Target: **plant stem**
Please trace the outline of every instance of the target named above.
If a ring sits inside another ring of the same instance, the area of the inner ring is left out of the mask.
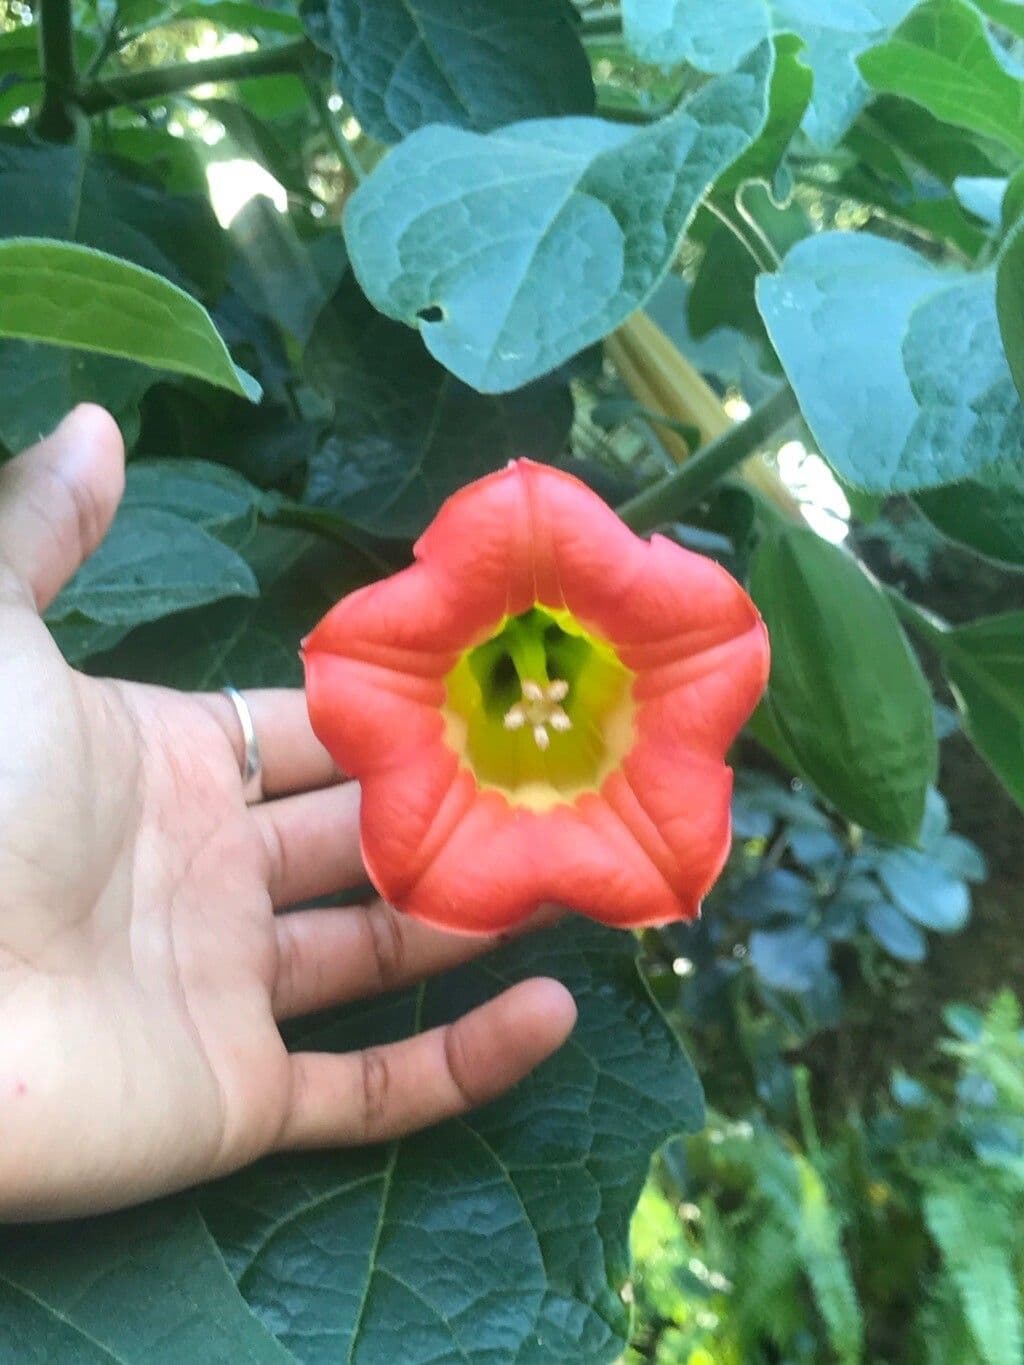
[[[801,1065],[794,1069],[793,1076],[797,1111],[804,1147],[813,1164],[817,1166],[821,1163],[823,1156],[820,1140],[814,1119],[810,1093],[810,1081],[808,1067]]]
[[[73,137],[75,130],[74,111],[76,76],[71,0],[42,0],[39,17],[39,34],[40,56],[44,82],[44,96],[37,119],[37,127],[41,136],[49,141],[66,142]]]
[[[322,128],[329,142],[355,183],[359,184],[365,179],[366,171],[359,159],[353,146],[344,135],[334,114],[331,110],[321,84],[311,77],[306,77],[305,82],[308,98],[317,115]]]
[[[774,260],[765,261],[736,222],[709,197],[704,202],[702,206],[722,223],[749,255],[760,272],[773,272],[781,263],[771,247]]]
[[[756,408],[745,421],[734,426],[695,454],[677,471],[666,476],[622,505],[618,510],[623,520],[635,530],[643,532],[676,518],[710,489],[716,481],[758,450],[768,439],[800,412],[796,398],[788,385],[784,385]]]
[[[80,91],[78,103],[85,112],[93,114],[121,105],[135,103],[185,91],[206,83],[231,82],[260,75],[302,74],[308,62],[317,57],[317,49],[304,38],[247,52],[169,65],[140,72],[87,83]]]

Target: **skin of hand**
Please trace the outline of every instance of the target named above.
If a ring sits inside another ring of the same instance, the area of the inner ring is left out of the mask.
[[[458,1113],[502,1093],[562,1044],[575,1023],[575,1004],[560,983],[542,978],[523,982],[445,1028],[355,1054],[287,1053],[277,1027],[284,1019],[410,983],[492,947],[493,941],[443,935],[376,904],[275,914],[289,905],[361,884],[357,786],[341,781],[310,729],[301,691],[247,692],[262,750],[265,801],[248,807],[242,797],[240,726],[229,699],[84,676],[67,666],[39,614],[99,543],[109,526],[124,488],[124,450],[116,423],[103,409],[82,404],[44,442],[0,468],[0,1221],[54,1219],[113,1209],[223,1175],[271,1151],[383,1141]]]

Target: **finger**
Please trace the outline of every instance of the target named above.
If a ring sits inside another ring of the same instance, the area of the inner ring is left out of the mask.
[[[569,992],[555,980],[538,978],[518,984],[455,1022],[398,1043],[349,1054],[300,1053],[292,1056],[292,1100],[277,1144],[282,1148],[361,1144],[387,1140],[465,1112],[502,1094],[564,1043],[576,1020],[576,1007]]]
[[[340,774],[332,759],[311,730],[304,692],[299,689],[253,689],[244,691],[244,698],[250,710],[260,749],[264,795],[271,796],[316,789],[338,781]],[[241,767],[244,760],[244,737],[234,705],[224,693],[202,695],[198,699],[216,717],[234,747]]]
[[[0,469],[0,555],[18,580],[28,588],[38,609],[43,611],[83,562],[93,553],[108,530],[124,490],[124,445],[116,422],[106,411],[90,403],[77,406],[48,437]]]
[[[348,782],[317,792],[283,798],[252,807],[251,813],[263,840],[267,856],[267,881],[273,904],[279,908],[355,886],[367,880],[360,849],[359,824],[359,788],[357,783]]]
[[[273,995],[275,1017],[284,1019],[396,989],[461,964],[492,949],[500,940],[493,936],[469,936],[444,933],[400,913],[380,899],[365,907],[317,909],[277,917],[278,969]]]
[[[565,913],[561,906],[545,905],[511,932],[498,935],[469,935],[443,932],[400,913],[379,898],[367,906],[317,909],[277,917],[278,968],[272,995],[275,1018],[282,1020],[400,988],[463,964],[524,933],[554,924]]]

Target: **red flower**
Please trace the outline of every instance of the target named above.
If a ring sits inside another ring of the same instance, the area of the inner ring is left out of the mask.
[[[505,930],[551,900],[616,926],[651,925],[696,916],[729,851],[732,774],[723,756],[765,689],[768,670],[768,638],[757,611],[741,587],[718,565],[661,537],[640,539],[587,487],[567,474],[523,459],[451,496],[417,544],[413,566],[342,599],[303,642],[307,697],[314,730],[341,768],[362,784],[361,838],[366,869],[381,894],[394,905],[438,927],[472,933]]]

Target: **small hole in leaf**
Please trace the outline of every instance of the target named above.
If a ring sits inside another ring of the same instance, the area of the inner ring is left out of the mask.
[[[424,322],[433,323],[444,321],[446,316],[444,309],[437,305],[432,305],[417,311],[417,317]]]

